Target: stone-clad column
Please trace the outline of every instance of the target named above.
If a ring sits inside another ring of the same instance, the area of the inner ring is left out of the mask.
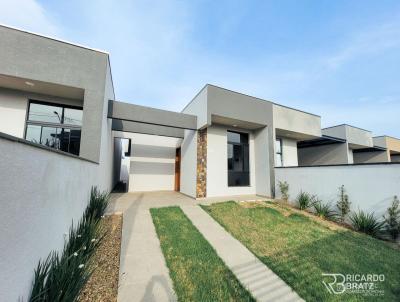
[[[197,170],[196,193],[196,198],[202,198],[207,196],[206,188],[207,182],[207,129],[203,129],[198,131],[197,140]]]

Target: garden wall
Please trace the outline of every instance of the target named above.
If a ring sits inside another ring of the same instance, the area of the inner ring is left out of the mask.
[[[35,145],[15,137],[1,134],[0,139],[0,233],[0,301],[15,301],[22,296],[26,302],[31,284],[34,270],[40,258],[45,258],[51,250],[59,250],[63,247],[64,235],[68,231],[72,221],[76,222],[81,216],[89,198],[91,186],[98,185],[102,190],[110,188],[108,168],[93,162]]]
[[[361,209],[367,211],[374,211],[379,218],[386,210],[393,199],[394,194],[400,196],[400,164],[396,163],[383,163],[381,164],[366,164],[344,165],[321,166],[307,167],[289,167],[275,168],[276,186],[276,195],[280,199],[279,181],[288,181],[289,187],[290,201],[294,200],[301,190],[316,195],[325,202],[331,202],[334,206],[337,200],[340,186],[344,185],[351,202],[351,210]]]

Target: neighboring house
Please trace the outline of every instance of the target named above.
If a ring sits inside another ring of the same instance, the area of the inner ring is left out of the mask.
[[[304,141],[298,143],[298,150],[299,166],[306,166],[330,165],[347,164],[376,163],[391,162],[395,162],[400,149],[400,140],[386,136],[378,137],[372,137],[372,132],[364,129],[345,124],[322,129],[322,137],[317,139]]]
[[[385,149],[387,158],[389,162],[400,162],[400,139],[388,136],[375,136],[377,137],[373,137],[373,139],[374,145],[382,148]]]

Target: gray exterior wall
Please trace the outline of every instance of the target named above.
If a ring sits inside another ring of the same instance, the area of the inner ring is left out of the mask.
[[[353,153],[354,163],[370,163],[385,162],[389,162],[390,160],[388,156],[388,152],[386,151],[373,151],[371,152],[355,152]]]
[[[99,162],[101,149],[102,127],[105,103],[105,89],[109,65],[108,54],[73,45],[37,35],[0,26],[0,74],[2,75],[61,85],[84,90],[84,108],[80,155],[88,159]]]
[[[346,143],[342,143],[340,144],[334,144],[303,148],[298,148],[298,162],[299,166],[305,166],[326,165],[343,164],[347,164],[349,160],[348,147]]]

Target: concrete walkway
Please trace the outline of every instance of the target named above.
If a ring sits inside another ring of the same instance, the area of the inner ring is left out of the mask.
[[[210,216],[198,206],[188,205],[180,206],[184,212],[196,227],[214,248],[219,256],[236,276],[241,283],[245,286],[257,301],[304,301],[290,287],[257,258],[243,245],[226,231]]]
[[[108,213],[123,213],[123,218],[118,297],[118,302],[144,302],[173,301],[177,300],[156,232],[148,209],[175,205],[180,206],[188,217],[215,249],[221,258],[258,301],[297,301],[302,300],[286,284],[262,263],[238,241],[228,233],[212,218],[198,206],[198,201],[177,192],[165,191],[147,192],[112,194],[110,204],[107,210]],[[240,199],[255,199],[257,196],[244,196]],[[219,201],[232,200],[233,197],[219,198]],[[207,199],[199,202],[207,204],[213,201]]]
[[[155,207],[161,207],[175,205],[195,205],[195,200],[175,192],[146,192],[139,193],[112,194],[110,205],[107,210],[108,213],[112,213],[123,212],[123,218],[122,235],[118,297],[118,302],[140,302],[177,301],[173,288],[168,269],[165,262],[150,214],[149,209]]]

